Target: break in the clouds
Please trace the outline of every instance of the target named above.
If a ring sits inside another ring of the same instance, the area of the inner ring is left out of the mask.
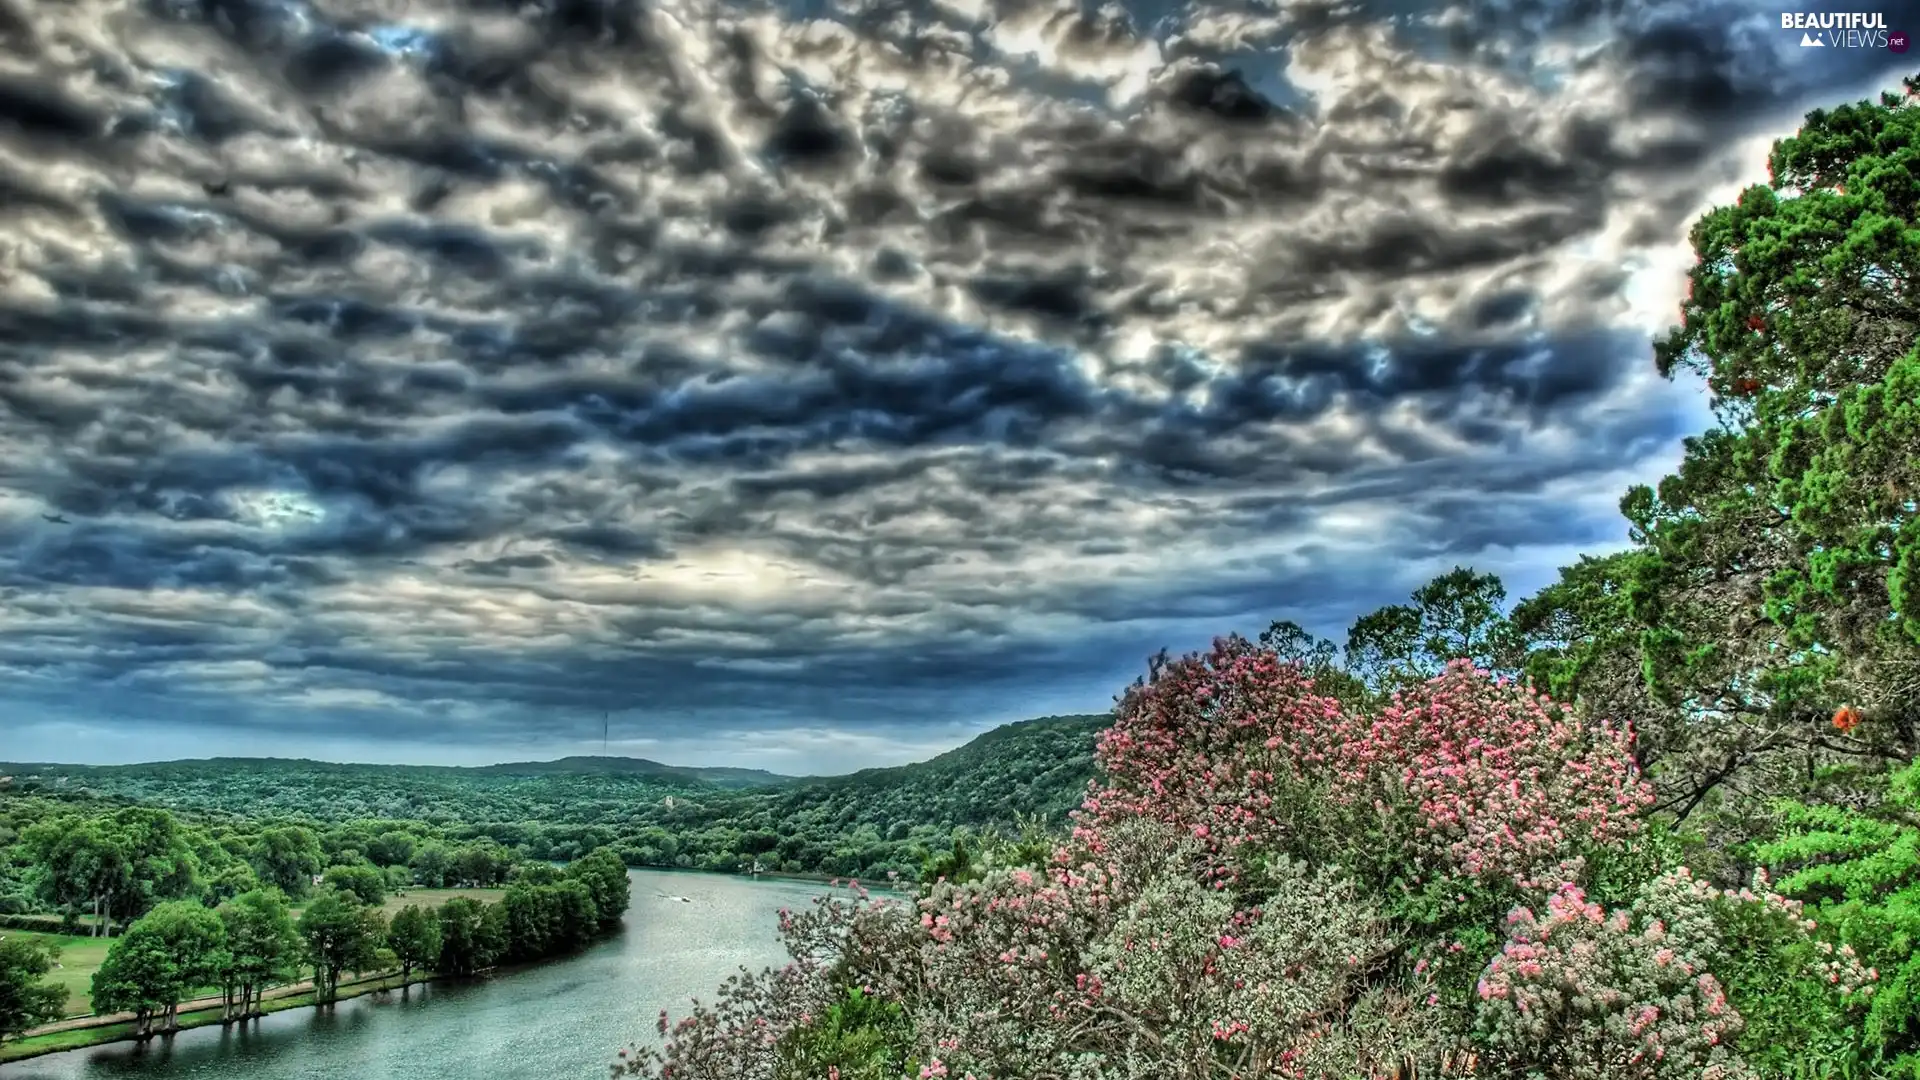
[[[118,760],[228,752],[461,762],[597,750],[606,713],[616,751],[813,773],[926,755],[1004,718],[1102,708],[1153,651],[1290,616],[1327,633],[1457,562],[1499,571],[1519,590],[1622,534],[1614,504],[1626,484],[1662,472],[1702,414],[1690,391],[1655,379],[1647,343],[1677,303],[1687,224],[1708,202],[1764,175],[1764,148],[1810,105],[1862,96],[1899,72],[1888,51],[1802,48],[1772,8],[1737,3],[1508,0],[1442,8],[1403,2],[1080,5],[1060,0],[707,2],[703,0],[0,0],[0,759]]]

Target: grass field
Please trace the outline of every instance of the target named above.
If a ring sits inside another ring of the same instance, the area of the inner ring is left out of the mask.
[[[0,930],[0,937],[16,937],[40,941],[60,948],[59,967],[49,974],[48,980],[67,989],[68,998],[65,1016],[85,1015],[92,1012],[89,993],[91,977],[105,959],[110,939],[16,930]],[[505,891],[497,888],[473,889],[424,889],[411,889],[387,899],[381,909],[384,916],[389,917],[406,906],[438,907],[456,896],[472,898],[484,904],[498,901]]]
[[[8,930],[0,932],[0,937],[32,940],[59,948],[60,954],[56,961],[60,966],[49,973],[46,980],[64,987],[68,994],[65,1016],[90,1013],[89,992],[91,977],[104,960],[109,943],[108,939],[58,934]]]
[[[406,906],[439,907],[454,897],[467,897],[484,904],[496,902],[504,895],[505,890],[498,888],[459,888],[441,889],[415,888],[387,898],[380,909],[387,918]]]

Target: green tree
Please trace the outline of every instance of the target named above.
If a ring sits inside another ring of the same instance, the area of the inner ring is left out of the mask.
[[[386,895],[386,882],[384,874],[371,864],[334,865],[323,874],[322,885],[352,893],[361,903],[376,906],[384,902]]]
[[[475,887],[488,887],[498,885],[505,880],[512,865],[511,857],[499,844],[485,843],[465,846],[456,851],[452,858],[450,873],[453,880]]]
[[[262,830],[252,854],[252,863],[261,882],[278,888],[290,898],[302,898],[311,891],[313,875],[317,874],[323,865],[324,855],[318,841],[310,830],[295,825]]]
[[[227,962],[225,926],[219,917],[196,901],[173,901],[160,904],[135,922],[110,947],[104,961],[92,978],[92,1004],[97,1013],[123,1011],[135,1013],[136,1035],[151,1035],[153,1020],[160,1019],[166,1032],[176,1029],[178,1004],[198,989],[216,985]]]
[[[436,967],[441,973],[466,976],[491,966],[497,954],[498,944],[495,927],[489,925],[484,906],[470,898],[454,897],[446,902],[439,911],[441,930],[441,949]]]
[[[580,948],[592,942],[601,925],[601,917],[591,888],[584,880],[569,879],[548,888],[553,912],[551,919],[553,933],[552,952]]]
[[[379,912],[362,906],[352,894],[335,889],[323,889],[306,907],[297,923],[297,933],[305,945],[306,957],[314,969],[318,1000],[325,1002],[335,1001],[341,973],[349,971],[360,972],[372,968],[377,962],[376,952],[384,935]]]
[[[625,864],[612,849],[603,847],[569,864],[566,871],[568,877],[582,882],[589,890],[600,923],[604,928],[618,924],[628,909],[630,901],[630,881]]]
[[[408,861],[416,883],[429,888],[440,888],[445,886],[453,867],[452,854],[445,845],[435,841],[429,841],[417,847]]]
[[[1338,646],[1330,640],[1315,636],[1291,620],[1280,620],[1272,623],[1259,637],[1259,643],[1264,647],[1272,649],[1284,660],[1298,664],[1312,677],[1321,692],[1343,700],[1356,701],[1364,697],[1366,689],[1361,680],[1350,672],[1340,663]]]
[[[64,988],[40,981],[52,970],[57,953],[35,941],[14,936],[0,939],[0,1041],[15,1037],[38,1025],[60,1019],[64,1011],[67,995]]]
[[[230,1020],[256,1015],[263,990],[292,976],[302,943],[283,896],[276,890],[255,889],[222,903],[215,911],[227,930],[227,963],[221,974],[226,1008],[223,1018]]]
[[[245,862],[236,860],[228,863],[203,881],[203,902],[218,905],[236,897],[260,888],[262,884],[252,866]]]
[[[1646,709],[1642,726],[1665,807],[1681,817],[1712,801],[1736,816],[1753,807],[1751,793],[1781,791],[1806,782],[1826,760],[1912,757],[1920,689],[1920,488],[1919,366],[1920,311],[1908,285],[1920,256],[1914,172],[1920,108],[1892,97],[1809,114],[1799,133],[1774,145],[1770,180],[1701,218],[1691,236],[1697,258],[1681,323],[1655,349],[1661,372],[1698,375],[1713,394],[1716,426],[1686,443],[1680,469],[1655,485],[1635,487],[1621,502],[1638,550],[1606,567],[1616,591],[1601,603],[1591,565],[1534,613],[1571,605],[1607,624],[1589,651],[1558,672],[1596,700],[1631,701],[1636,677],[1659,709]],[[1842,705],[1864,722],[1830,723]],[[1629,634],[1636,665],[1622,664]]]
[[[368,858],[380,867],[407,866],[412,858],[415,850],[416,840],[412,834],[399,830],[388,830],[372,840],[366,847]]]
[[[1780,835],[1757,848],[1758,858],[1788,873],[1777,883],[1780,891],[1820,904],[1819,921],[1838,933],[1844,943],[1881,975],[1858,1035],[1878,1076],[1920,1077],[1920,761],[1875,780],[1880,798],[1864,808],[1792,802],[1782,807]]]
[[[516,961],[526,961],[540,958],[552,951],[558,930],[556,908],[550,901],[552,886],[533,886],[517,884],[509,887],[498,905],[504,916],[505,942],[504,958]]]
[[[89,932],[97,937],[106,930],[106,915],[117,895],[131,888],[131,873],[123,840],[105,820],[70,815],[33,824],[23,833],[21,843],[40,872],[38,876],[42,898],[62,909],[71,920],[80,910],[90,909],[94,918]]]
[[[414,967],[434,964],[440,958],[442,946],[441,922],[433,913],[416,905],[409,905],[394,915],[387,930],[387,943],[401,967],[403,983],[409,980]]]
[[[1459,566],[1415,589],[1408,604],[1387,606],[1359,618],[1350,629],[1345,651],[1347,671],[1378,695],[1407,684],[1437,676],[1451,660],[1468,659],[1483,669],[1512,673],[1520,662],[1516,640],[1503,611],[1506,592],[1499,577]],[[1308,650],[1307,659],[1325,661],[1317,644]],[[1275,624],[1283,635],[1288,624]]]
[[[147,807],[129,807],[115,812],[111,822],[127,863],[129,887],[115,894],[107,906],[107,916],[130,920],[138,917],[160,902],[194,896],[198,891],[198,863],[185,832],[171,812]]]

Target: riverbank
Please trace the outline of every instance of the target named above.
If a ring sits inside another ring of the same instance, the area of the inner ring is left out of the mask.
[[[402,993],[369,993],[328,1008],[290,1008],[243,1025],[208,1024],[147,1045],[126,1041],[40,1055],[0,1066],[0,1080],[422,1080],[509,1075],[514,1080],[579,1080],[604,1075],[620,1048],[654,1039],[653,1019],[661,1009],[684,1015],[691,997],[709,1001],[715,988],[740,970],[782,966],[789,958],[776,933],[780,909],[802,910],[825,889],[815,884],[706,873],[666,874],[635,869],[628,874],[632,903],[620,930],[580,952],[474,978],[441,977]]]
[[[136,1039],[132,1014],[72,1018],[37,1028],[17,1040],[0,1045],[0,1065],[49,1054]],[[387,973],[340,984],[335,1001],[343,1001],[373,993],[426,983],[438,977],[430,973],[416,972],[404,982],[398,973]],[[272,989],[263,996],[258,1012],[262,1015],[317,1006],[311,980]],[[178,1013],[178,1031],[220,1024],[225,1007],[219,997],[183,1002]],[[167,1034],[155,1034],[154,1038],[164,1038]]]

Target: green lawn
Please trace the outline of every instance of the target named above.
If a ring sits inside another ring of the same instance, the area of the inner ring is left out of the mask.
[[[104,960],[110,939],[47,933],[6,930],[0,932],[0,937],[34,940],[59,948],[60,953],[55,962],[60,965],[48,975],[47,980],[65,988],[69,996],[64,1015],[79,1015],[91,1012],[89,994],[91,977]]]
[[[467,897],[484,904],[496,902],[504,895],[505,890],[501,888],[410,888],[403,892],[387,897],[380,908],[381,913],[388,918],[407,906],[419,906],[425,908],[437,908],[454,897]],[[297,919],[304,909],[304,900],[291,906],[291,913]]]
[[[505,890],[500,888],[449,888],[445,889],[411,888],[404,892],[387,898],[380,909],[387,918],[407,906],[419,906],[425,908],[436,908],[456,897],[466,897],[484,904],[496,903],[504,894]]]

